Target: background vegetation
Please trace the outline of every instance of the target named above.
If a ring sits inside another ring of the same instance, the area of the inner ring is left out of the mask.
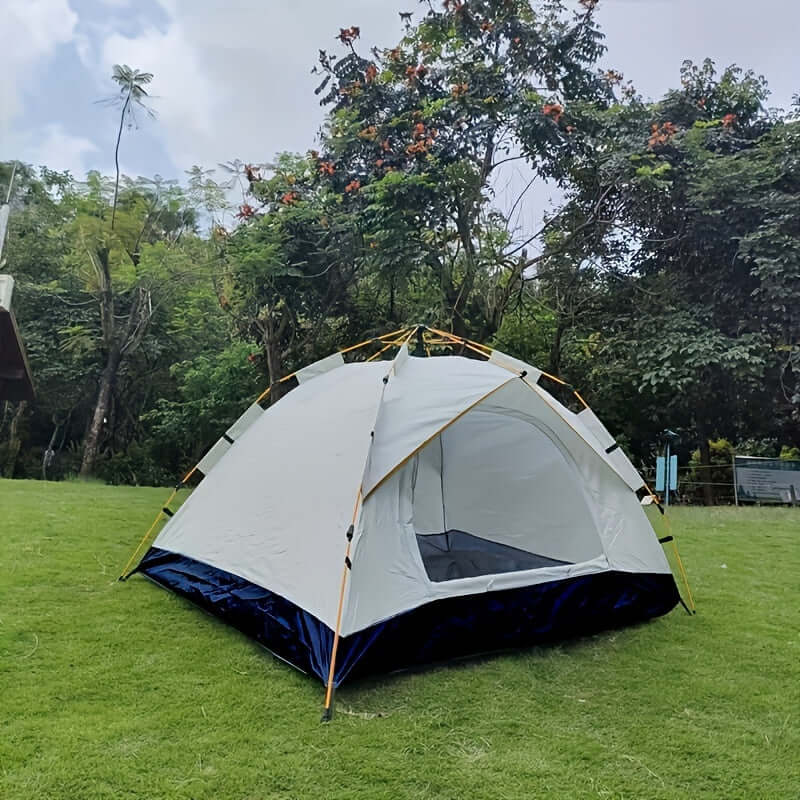
[[[718,72],[712,63],[682,65],[679,85],[657,102],[645,102],[618,72],[597,67],[605,48],[592,16],[596,0],[581,0],[577,14],[554,2],[448,0],[410,21],[398,46],[381,51],[361,42],[357,26],[340,30],[337,52],[320,51],[318,95],[327,112],[317,151],[281,155],[261,165],[233,161],[213,172],[195,166],[183,181],[72,176],[26,165],[17,170],[4,268],[18,280],[14,305],[37,383],[37,403],[6,404],[0,412],[0,473],[10,477],[96,476],[112,483],[165,484],[189,467],[263,387],[331,350],[409,323],[424,322],[484,341],[563,377],[576,386],[641,465],[649,465],[659,431],[668,426],[681,433],[684,464],[695,449],[697,468],[712,465],[712,447],[776,456],[800,445],[800,128],[796,111],[769,109],[766,80],[734,66]],[[158,77],[121,65],[114,72],[118,156],[132,112],[146,108],[147,88]],[[542,186],[560,198],[537,229],[528,229],[526,203]],[[5,192],[13,165],[0,163],[0,191]]]

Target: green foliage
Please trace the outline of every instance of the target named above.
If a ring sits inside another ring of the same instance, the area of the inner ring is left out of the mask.
[[[514,294],[521,288],[526,267],[531,265],[523,246],[514,248],[509,230],[513,223],[492,205],[493,182],[501,164],[518,159],[542,179],[563,177],[576,153],[569,116],[569,103],[606,103],[612,93],[592,68],[604,49],[590,9],[572,15],[561,2],[538,3],[535,11],[527,1],[446,3],[442,11],[432,6],[395,47],[361,56],[356,49],[357,29],[345,29],[340,37],[348,52],[340,58],[322,50],[318,70],[324,77],[318,89],[330,110],[323,136],[324,153],[316,155],[322,177],[348,207],[361,208],[364,228],[374,248],[369,255],[388,287],[389,317],[397,317],[394,294],[397,284],[407,282],[412,270],[433,276],[432,289],[439,288],[436,323],[484,339],[496,332]]]
[[[152,449],[158,453],[158,460],[173,466],[173,476],[180,471],[186,472],[257,397],[263,389],[263,377],[253,362],[256,345],[236,341],[217,354],[201,354],[190,360],[175,363],[169,371],[177,386],[175,399],[158,398],[153,409],[142,416],[142,421],[148,424],[152,432]]]
[[[738,455],[751,456],[769,458],[775,458],[779,456],[780,449],[776,439],[772,438],[758,439],[749,438],[740,440],[736,443],[735,452]]]
[[[170,469],[170,464],[153,441],[142,444],[133,440],[123,452],[113,453],[99,464],[97,477],[111,485],[162,486],[175,482],[175,471]]]
[[[114,232],[109,229],[110,183],[92,172],[84,185],[77,184],[67,175],[23,169],[17,175],[6,252],[16,280],[15,310],[31,364],[38,400],[26,413],[25,438],[15,471],[22,476],[40,476],[46,448],[54,449],[45,474],[53,479],[77,470],[73,455],[80,452],[97,393],[98,383],[113,349],[122,353],[105,413],[98,470],[110,479],[161,483],[175,460],[158,462],[165,454],[151,448],[139,418],[160,396],[167,397],[174,391],[168,365],[206,346],[216,352],[230,333],[208,278],[209,245],[193,233],[194,215],[177,186],[165,181],[123,181]],[[8,432],[8,413],[0,424],[0,435]],[[110,303],[103,295],[103,285],[111,286]],[[126,450],[137,450],[126,467]]]
[[[681,493],[699,500],[702,496],[702,484],[713,484],[714,496],[720,499],[724,496],[729,502],[733,494],[733,471],[732,467],[734,454],[736,450],[729,441],[723,438],[714,440],[709,440],[709,462],[704,464],[699,449],[692,452],[689,464],[688,478],[689,484],[686,491]]]
[[[54,478],[76,470],[75,455],[93,448],[95,469],[113,482],[158,482],[190,465],[261,388],[330,351],[404,324],[427,323],[492,344],[575,384],[638,464],[650,464],[659,433],[667,426],[680,432],[686,457],[696,445],[706,461],[714,458],[708,440],[727,439],[741,452],[793,452],[800,444],[800,127],[796,108],[786,115],[764,108],[769,93],[764,78],[738,68],[685,62],[679,86],[654,103],[646,102],[613,70],[596,70],[605,49],[588,0],[575,12],[564,2],[472,1],[425,5],[394,48],[361,48],[359,28],[342,29],[340,54],[320,52],[318,93],[326,112],[318,153],[280,154],[264,165],[228,161],[223,181],[198,165],[188,172],[186,189],[160,178],[116,181],[91,172],[83,183],[51,170],[19,169],[5,255],[17,282],[15,305],[37,384],[37,405],[21,410],[15,475],[38,476],[48,447],[56,453],[45,473]],[[524,192],[509,209],[497,202],[509,168],[558,185],[565,197],[536,230],[523,223]],[[150,75],[119,67],[121,119],[146,96]],[[0,409],[0,438],[9,435],[18,408]],[[244,194],[237,213],[227,200],[234,186]],[[0,164],[0,192],[8,181],[11,164]],[[277,383],[269,397],[278,400],[289,384]]]
[[[783,460],[787,460],[800,461],[800,447],[783,445],[780,451],[779,458]]]
[[[599,385],[598,412],[613,411],[620,393],[628,404],[637,396],[644,409],[629,409],[640,440],[653,440],[662,427],[682,428],[684,434],[700,443],[719,435],[735,440],[775,433],[786,437],[796,418],[800,397],[797,387],[797,321],[790,309],[798,299],[797,217],[791,210],[800,200],[797,159],[796,124],[781,121],[762,107],[767,94],[765,80],[732,66],[719,75],[709,60],[701,66],[684,63],[681,89],[669,92],[661,102],[648,106],[635,97],[605,111],[587,110],[583,124],[595,148],[571,175],[569,227],[586,219],[592,232],[581,244],[582,267],[545,286],[567,312],[582,307],[586,334],[602,329],[596,355],[605,362],[592,369],[592,387]],[[584,289],[569,305],[562,303],[567,291],[576,294],[576,276],[595,270]],[[612,377],[617,382],[612,391],[604,386]],[[602,222],[592,222],[593,211]]]

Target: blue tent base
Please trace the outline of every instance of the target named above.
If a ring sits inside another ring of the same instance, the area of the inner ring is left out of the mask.
[[[437,600],[340,639],[334,685],[359,677],[503,649],[524,647],[639,622],[668,613],[680,600],[672,575],[607,572],[514,589]],[[332,630],[315,617],[284,598],[232,574],[187,557],[152,547],[137,569],[157,583],[185,597],[267,647],[270,651],[299,669],[327,681],[333,637]]]

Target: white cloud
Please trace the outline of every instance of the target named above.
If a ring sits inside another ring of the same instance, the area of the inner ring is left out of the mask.
[[[33,142],[48,143],[67,161],[108,169],[113,136],[108,115],[91,101],[113,92],[108,79],[113,63],[123,63],[155,73],[152,102],[159,120],[146,123],[135,137],[126,137],[123,153],[137,171],[146,174],[156,170],[177,175],[196,162],[208,167],[233,158],[254,161],[269,160],[277,151],[311,148],[323,114],[313,93],[316,77],[309,74],[320,47],[341,53],[335,34],[341,26],[360,25],[364,52],[371,44],[390,45],[403,33],[397,11],[407,9],[423,14],[426,6],[400,0],[265,0],[151,0],[146,4],[124,0],[80,5],[72,0],[0,0],[0,66],[0,157],[9,150],[11,137],[29,153]],[[781,0],[761,0],[757,7],[725,0],[652,0],[601,0],[598,13],[611,47],[605,62],[623,70],[646,95],[656,96],[675,83],[682,58],[713,55],[721,66],[733,60],[765,72],[773,84],[779,102],[791,96],[798,58],[792,39],[800,16],[800,7]],[[67,62],[49,59],[67,43],[78,57],[65,67],[74,72],[75,92],[69,103],[52,103],[61,116],[46,119],[49,98],[57,91],[43,68],[58,69]],[[38,116],[26,121],[24,99],[35,91],[42,102],[28,104]],[[59,124],[23,138],[20,128],[38,128],[45,121]],[[88,150],[89,139],[97,142],[99,153]]]
[[[766,75],[776,104],[787,106],[797,87],[798,50],[796,44],[797,25],[800,20],[800,5],[782,0],[759,0],[758,4],[723,0],[673,0],[656,2],[624,2],[620,0],[603,0],[598,7],[597,17],[607,36],[606,43],[609,49],[603,62],[623,71],[646,96],[657,99],[666,90],[678,85],[681,62],[687,58],[701,63],[705,57],[712,57],[720,71],[733,63]]]
[[[309,73],[320,47],[340,51],[334,37],[341,26],[360,25],[363,47],[392,44],[403,31],[397,12],[407,7],[399,0],[344,0],[334,3],[317,0],[271,0],[257,4],[251,0],[158,0],[167,21],[161,28],[150,24],[131,36],[107,30],[100,34],[102,56],[93,73],[107,76],[113,63],[123,62],[156,74],[152,87],[159,116],[156,133],[179,170],[198,162],[206,166],[237,157],[255,162],[269,159],[279,150],[302,150],[312,145],[323,114],[312,91],[316,81]],[[677,81],[680,62],[686,56],[700,58],[707,53],[718,58],[721,64],[737,59],[756,68],[767,62],[764,43],[793,35],[781,31],[780,19],[786,15],[785,0],[761,0],[760,13],[745,5],[732,11],[728,0],[670,0],[648,3],[602,0],[599,13],[611,49],[606,60],[621,67],[647,95],[656,96]],[[769,33],[754,38],[753,27],[760,14]],[[775,82],[782,82],[781,70],[768,70]],[[426,8],[408,2],[408,8],[421,15]]]
[[[182,162],[181,155],[192,151],[198,144],[214,138],[214,129],[211,123],[211,100],[206,94],[208,79],[205,67],[196,49],[186,41],[181,24],[172,24],[164,33],[150,27],[135,38],[129,38],[116,33],[108,36],[104,41],[102,54],[103,74],[110,74],[114,63],[124,63],[141,70],[155,73],[156,79],[148,90],[154,95],[148,103],[158,112],[159,122],[172,146],[172,154],[178,164]]]
[[[89,167],[88,161],[99,149],[89,138],[69,134],[60,123],[50,123],[38,130],[26,132],[23,140],[19,137],[14,137],[16,146],[15,152],[22,161],[36,166],[45,165],[52,169],[63,171],[68,170],[77,177],[82,177]]]
[[[69,5],[69,0],[4,0],[0,28],[0,52],[2,56],[2,79],[0,83],[0,136],[6,137],[14,120],[22,110],[22,93],[32,85],[39,76],[37,68],[54,54],[57,47],[72,40],[78,17]]]
[[[360,24],[367,43],[394,41],[401,28],[394,4],[350,0],[345,11],[337,4],[324,4],[310,0],[273,0],[267,3],[253,3],[249,0],[230,0],[224,4],[195,2],[191,0],[159,0],[170,21],[163,31],[150,26],[132,38],[113,33],[105,37],[102,48],[102,72],[107,75],[113,63],[124,63],[155,74],[152,89],[159,118],[157,125],[171,159],[182,170],[196,163],[209,166],[238,157],[249,161],[265,161],[281,150],[301,150],[311,146],[323,115],[313,94],[314,76],[309,75],[320,47],[337,48],[334,37],[340,27]]]

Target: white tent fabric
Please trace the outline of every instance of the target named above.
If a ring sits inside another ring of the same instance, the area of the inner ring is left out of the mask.
[[[355,529],[341,632],[345,636],[436,599],[530,585],[605,571],[669,573],[668,563],[630,484],[637,481],[611,462],[595,432],[534,383],[499,364],[460,357],[412,358],[404,347],[395,362],[342,364],[306,377],[296,389],[264,413],[254,413],[200,485],[164,527],[153,545],[230,572],[290,600],[334,629],[336,623],[346,532],[359,491],[364,499]],[[542,567],[437,581],[430,578],[420,550],[419,537],[441,535],[452,529],[544,559]]]
[[[585,408],[577,415],[550,397],[557,411],[586,440],[592,442],[592,446],[602,450],[604,458],[620,476],[633,490],[637,490],[645,485],[644,480],[622,450],[618,447],[607,453],[607,449],[616,443],[614,439],[590,408]],[[490,362],[519,373],[526,372],[525,380],[532,386],[536,385],[542,371],[533,366],[494,349],[489,359]]]
[[[344,365],[344,359],[341,353],[338,352],[311,364],[297,371],[295,375],[299,383],[303,383],[329,371]]]
[[[370,434],[377,410],[386,364],[373,363],[343,366],[302,384],[273,406],[230,449],[163,528],[153,545],[205,562],[275,592],[315,615],[331,627],[335,626],[341,568],[344,556],[344,533],[350,522],[370,443]]]
[[[596,437],[606,453],[607,459],[633,490],[637,490],[645,485],[645,481],[628,458],[622,449],[617,446],[614,438],[590,408],[585,408],[577,416]]]
[[[458,357],[440,358],[403,358],[401,349],[401,364],[396,364],[387,383],[375,427],[374,441],[364,475],[363,492],[365,497],[393,470],[442,428],[501,386],[515,378],[507,370],[472,359]]]
[[[206,476],[226,453],[234,442],[256,421],[260,418],[264,411],[258,403],[253,403],[244,412],[198,463],[197,468]]]
[[[531,383],[536,383],[542,374],[542,371],[526,363],[501,352],[497,350],[493,350],[489,358],[489,362],[521,374],[525,372],[528,378]]]
[[[344,636],[393,615],[445,597],[526,586],[609,570],[669,573],[668,561],[635,495],[600,455],[551,407],[547,393],[518,379],[508,383],[444,431],[445,476],[451,463],[457,474],[447,476],[447,486],[459,487],[446,506],[467,519],[449,519],[438,530],[461,527],[479,536],[493,534],[492,540],[540,553],[549,547],[548,556],[574,561],[568,565],[434,583],[427,579],[415,534],[425,532],[415,528],[416,515],[412,495],[414,464],[409,462],[366,500],[354,543],[352,560],[359,568],[352,571],[342,630]],[[428,500],[428,520],[437,502]],[[438,442],[430,442],[435,461]],[[520,423],[533,431],[520,434]]]

